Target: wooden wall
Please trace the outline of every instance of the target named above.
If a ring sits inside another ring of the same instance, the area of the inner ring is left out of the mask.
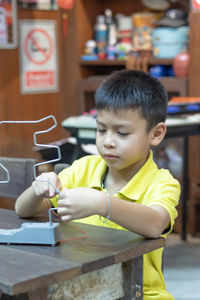
[[[61,121],[69,114],[65,112],[67,106],[65,96],[63,85],[64,77],[63,75],[65,71],[63,66],[64,54],[64,46],[68,39],[62,35],[61,11],[52,11],[22,10],[22,9],[18,11],[18,19],[39,19],[41,20],[48,19],[57,21],[57,28],[59,72],[59,91],[55,93],[49,93],[22,95],[20,92],[20,82],[19,49],[5,50],[0,49],[0,120],[38,120],[49,115],[54,115],[59,125],[54,130],[49,133],[44,135],[40,138],[39,142],[46,143],[54,141],[66,136],[68,135],[61,127]],[[46,121],[41,124],[27,124],[23,125],[19,124],[0,124],[0,155],[4,156],[19,157],[36,157],[39,155],[32,151],[33,143],[33,132],[36,130],[40,130],[47,129],[53,122]]]

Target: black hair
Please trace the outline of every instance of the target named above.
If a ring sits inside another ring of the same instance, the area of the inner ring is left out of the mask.
[[[138,110],[143,118],[147,120],[147,132],[158,123],[165,121],[167,114],[168,98],[167,93],[165,89],[159,80],[146,73],[140,71],[130,70],[123,70],[121,71],[115,71],[104,80],[100,85],[97,90],[95,94],[95,106],[97,110],[101,110],[114,111],[131,109]]]

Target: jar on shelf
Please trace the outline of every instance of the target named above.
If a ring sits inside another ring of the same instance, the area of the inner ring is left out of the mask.
[[[186,78],[188,77],[189,69],[189,62],[190,58],[189,54],[187,50],[183,50],[174,58],[173,65],[173,70],[175,74],[176,77]]]

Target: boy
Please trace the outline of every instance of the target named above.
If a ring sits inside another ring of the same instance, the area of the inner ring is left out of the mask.
[[[96,144],[100,156],[86,156],[74,162],[72,166],[62,171],[58,177],[54,172],[41,174],[26,191],[16,201],[16,211],[20,217],[29,217],[45,207],[44,197],[50,198],[51,203],[58,208],[58,213],[63,221],[69,221],[77,219],[81,222],[120,229],[129,230],[150,238],[165,237],[172,229],[177,213],[175,208],[178,203],[180,192],[180,185],[172,176],[168,170],[158,169],[153,160],[151,147],[159,145],[166,133],[166,127],[165,123],[168,99],[166,91],[158,80],[145,73],[131,70],[116,71],[109,76],[96,91],[95,98],[97,113],[97,127]],[[144,300],[169,300],[174,298],[166,290],[161,268],[163,248],[144,255]],[[59,200],[55,197],[56,193],[54,186],[60,191]]]

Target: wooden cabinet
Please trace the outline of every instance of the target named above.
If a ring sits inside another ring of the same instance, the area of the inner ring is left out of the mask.
[[[97,83],[101,76],[109,75],[112,71],[124,69],[126,66],[125,60],[118,60],[110,61],[106,60],[90,61],[81,61],[81,56],[84,51],[86,41],[93,38],[94,34],[94,26],[96,19],[96,15],[103,14],[106,8],[110,8],[113,12],[113,14],[120,13],[128,15],[144,10],[145,8],[140,0],[132,1],[126,0],[124,5],[121,0],[110,0],[106,1],[94,0],[77,0],[72,11],[69,12],[69,29],[67,47],[65,50],[65,54],[64,67],[66,71],[66,77],[64,89],[64,93],[66,96],[66,103],[70,103],[70,107],[68,107],[68,111],[72,114],[79,114],[93,107],[94,103],[93,95],[92,94],[94,86],[94,82]],[[188,92],[188,83],[186,79],[167,78],[162,80],[169,93],[176,95],[186,96]],[[174,59],[160,59],[150,58],[148,61],[148,67],[158,64],[172,65]],[[67,75],[67,70],[71,71]],[[86,90],[88,86],[90,90]],[[81,94],[82,91],[85,94]]]

